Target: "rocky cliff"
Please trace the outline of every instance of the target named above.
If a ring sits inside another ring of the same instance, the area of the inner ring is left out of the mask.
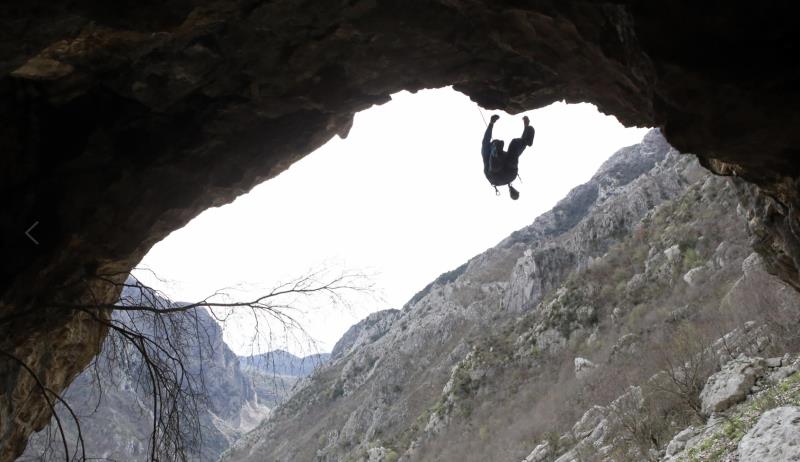
[[[658,360],[641,363],[641,357],[653,357],[678,326],[705,326],[711,313],[718,313],[721,299],[742,274],[742,261],[750,252],[741,214],[736,214],[739,190],[732,181],[710,176],[689,156],[681,156],[654,130],[639,145],[622,149],[607,161],[589,183],[577,187],[552,210],[456,270],[446,273],[415,296],[403,310],[377,313],[353,328],[342,343],[362,339],[357,348],[346,348],[265,422],[230,449],[225,460],[452,460],[522,460],[542,437],[570,427],[591,404],[602,404],[618,395],[618,391],[656,372]],[[733,330],[737,301],[724,326]]]
[[[791,5],[710,4],[676,1],[440,1],[378,2],[373,0],[335,1],[170,0],[159,2],[77,0],[69,3],[11,0],[0,5],[0,127],[0,180],[3,190],[0,290],[0,376],[5,378],[0,396],[0,460],[9,460],[24,448],[26,436],[51,418],[45,400],[26,400],[37,386],[29,371],[55,392],[63,389],[97,355],[105,333],[103,326],[64,304],[110,304],[119,296],[116,286],[152,245],[208,207],[223,204],[274,175],[336,134],[346,135],[355,112],[386,101],[396,91],[452,85],[485,107],[519,112],[559,100],[592,102],[627,124],[662,127],[667,138],[680,149],[699,154],[701,162],[718,173],[742,177],[760,186],[748,221],[769,269],[797,288],[800,262],[797,109],[800,98],[796,57],[799,41]],[[35,242],[24,235],[35,224]]]
[[[325,364],[330,358],[330,354],[322,353],[299,357],[282,350],[277,350],[257,355],[239,357],[240,365],[244,374],[251,378],[253,386],[259,398],[259,402],[265,404],[271,408],[275,407],[280,404],[292,394],[296,389],[298,382],[309,376],[318,368]]]
[[[240,357],[240,363],[243,368],[251,369],[255,369],[267,374],[301,377],[305,377],[311,374],[317,368],[323,365],[329,360],[331,355],[327,353],[319,353],[301,357],[295,355],[289,352],[282,350],[274,350],[269,352],[256,355]]]

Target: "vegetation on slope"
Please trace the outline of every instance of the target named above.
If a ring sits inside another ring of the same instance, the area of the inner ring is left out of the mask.
[[[665,202],[646,216],[630,235],[624,236],[600,258],[570,274],[561,286],[547,294],[536,308],[482,338],[473,339],[471,352],[455,369],[442,397],[422,415],[432,432],[419,434],[423,445],[417,454],[420,460],[461,457],[474,461],[477,453],[499,460],[523,459],[538,441],[550,440],[552,447],[566,449],[570,442],[558,440],[588,408],[609,403],[634,385],[641,385],[643,405],[630,415],[625,444],[619,448],[620,461],[628,454],[647,454],[650,449],[661,449],[677,431],[699,421],[699,394],[708,376],[716,370],[718,357],[704,353],[715,340],[753,320],[770,325],[770,352],[777,354],[797,348],[797,338],[784,328],[784,315],[777,311],[781,304],[765,298],[744,300],[740,290],[731,298],[732,289],[742,276],[742,261],[750,253],[742,217],[733,212],[737,203],[733,183],[716,177],[694,184],[677,200]],[[598,366],[581,378],[575,371],[575,358],[585,358]],[[758,293],[771,282],[766,275],[748,293]],[[669,374],[652,379],[657,372],[667,370]]]

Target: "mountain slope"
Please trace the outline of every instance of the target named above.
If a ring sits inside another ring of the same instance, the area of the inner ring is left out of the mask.
[[[226,460],[361,460],[369,455],[391,458],[403,454],[414,459],[414,447],[427,444],[433,411],[442,401],[443,390],[457,367],[479,344],[522,316],[535,310],[542,299],[565,281],[570,274],[589,266],[631,233],[653,209],[686,193],[688,187],[710,181],[720,190],[728,180],[709,177],[691,156],[679,156],[656,131],[651,131],[641,144],[620,150],[606,162],[589,182],[576,188],[550,212],[456,270],[443,275],[414,297],[400,313],[390,314],[385,333],[337,357],[259,427],[240,441],[226,454]],[[571,329],[587,332],[596,315],[590,314],[539,333],[543,347],[568,343]],[[514,456],[526,456],[533,435],[515,442]],[[481,460],[478,452],[472,452],[470,460]],[[467,431],[468,440],[477,440]]]

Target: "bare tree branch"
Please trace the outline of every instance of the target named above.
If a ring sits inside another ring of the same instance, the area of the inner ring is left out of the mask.
[[[176,303],[162,293],[133,278],[120,281],[122,273],[103,274],[85,280],[88,296],[79,302],[57,300],[46,304],[46,308],[65,309],[81,313],[109,331],[104,343],[102,359],[97,357],[90,368],[102,393],[101,376],[113,377],[121,368],[133,379],[135,388],[149,397],[150,431],[148,451],[151,460],[187,461],[202,445],[201,406],[207,399],[203,363],[191,359],[206,356],[217,348],[207,326],[199,320],[197,310],[205,309],[214,321],[224,326],[234,315],[245,314],[251,317],[256,329],[252,341],[260,349],[261,334],[266,333],[269,346],[276,340],[275,334],[281,332],[285,340],[303,338],[314,343],[297,316],[301,300],[324,295],[329,303],[348,305],[343,295],[348,292],[369,292],[371,288],[368,278],[360,273],[343,273],[327,278],[325,272],[317,271],[275,286],[264,294],[246,301],[234,300],[225,290],[218,290],[202,300],[191,303]],[[38,376],[19,360],[2,352],[18,362],[36,381],[51,411],[62,442],[65,460],[94,460],[87,457],[83,433],[77,416],[66,400],[46,388]],[[74,455],[70,456],[67,433],[54,400],[63,405],[76,424],[77,444]],[[105,303],[100,295],[110,289],[122,291],[117,303]],[[99,397],[94,406],[96,410],[100,405]]]

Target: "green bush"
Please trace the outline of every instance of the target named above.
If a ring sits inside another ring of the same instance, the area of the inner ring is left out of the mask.
[[[387,462],[396,462],[399,458],[399,454],[395,451],[392,449],[388,449],[387,453],[385,455],[385,459],[383,459]]]
[[[686,249],[683,253],[682,269],[684,273],[685,272],[691,269],[696,267],[701,266],[705,263],[705,259],[699,254],[696,249],[692,247]]]

